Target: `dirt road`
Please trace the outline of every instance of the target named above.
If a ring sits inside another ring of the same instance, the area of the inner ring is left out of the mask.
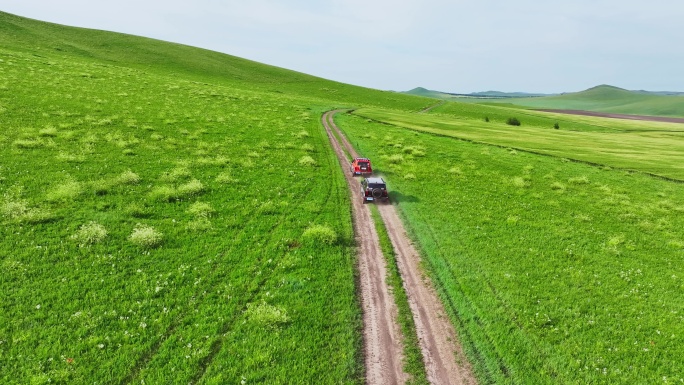
[[[356,235],[359,246],[359,264],[362,301],[364,309],[364,338],[368,384],[402,384],[407,379],[401,367],[401,337],[396,319],[396,308],[385,281],[385,265],[368,207],[364,206],[360,198],[359,183],[348,171],[349,161],[342,148],[340,142],[352,157],[358,157],[357,153],[335,124],[333,118],[338,111],[330,111],[323,115],[323,123],[345,173],[352,198]],[[419,265],[420,257],[410,241],[394,205],[381,203],[378,207],[396,253],[397,262],[413,316],[429,381],[433,384],[476,384],[475,379],[461,349],[454,329],[445,313],[444,309],[428,279],[423,276]]]
[[[386,279],[386,266],[379,243],[378,236],[369,211],[363,204],[360,199],[352,199],[352,207],[354,222],[354,230],[358,248],[358,264],[361,300],[363,313],[366,378],[367,384],[402,384],[406,382],[407,376],[402,369],[402,339],[400,327],[397,321],[398,311],[393,297],[389,291]],[[323,122],[333,147],[343,167],[348,166],[348,160],[332,131],[332,118],[335,111],[324,114]],[[352,193],[361,188],[359,182],[352,177],[349,172],[345,172],[347,182]]]

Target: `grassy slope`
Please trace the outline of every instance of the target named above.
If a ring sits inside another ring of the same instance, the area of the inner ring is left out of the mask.
[[[519,99],[511,99],[508,103],[535,108],[584,110],[591,111],[642,115],[684,117],[684,96],[664,96],[639,93],[604,85],[580,92],[556,96]]]
[[[361,383],[359,307],[356,303],[348,200],[342,177],[318,120],[323,110],[343,105],[397,105],[417,111],[433,101],[345,85],[204,50],[125,35],[59,26],[0,13],[0,180],[1,262],[0,291],[0,377],[4,383],[85,382],[174,382],[235,383],[240,381],[278,383]],[[163,235],[161,246],[150,248],[136,246],[129,238],[139,224],[152,227]],[[304,235],[312,224],[328,226],[339,238],[330,245],[324,235]],[[102,241],[88,245],[95,235],[82,229],[93,221],[108,231]]]
[[[349,220],[344,186],[316,119],[325,108],[344,106],[376,106],[417,112],[435,101],[345,85],[194,48],[109,33],[67,28],[0,14],[0,79],[2,230],[1,320],[0,369],[4,382],[91,381],[167,381],[171,372],[176,382],[226,383],[242,380],[273,383],[360,382],[358,315],[353,299]],[[665,307],[677,307],[681,273],[671,261],[681,259],[681,194],[670,184],[570,163],[421,134],[350,118],[341,122],[364,154],[377,158],[433,267],[443,296],[484,379],[523,382],[641,382],[676,374],[677,316]],[[496,125],[511,114],[511,109],[448,104],[425,116],[476,127],[486,113]],[[609,123],[517,111],[523,122],[548,129],[561,118],[561,131],[606,132],[625,130]],[[150,250],[133,246],[127,238],[138,221],[155,227],[166,235],[162,247]],[[92,219],[110,231],[105,241],[85,248],[70,238]],[[330,225],[342,240],[331,246],[309,243],[303,233],[311,223]],[[204,183],[203,191],[164,202],[194,178]],[[208,203],[216,212],[206,219],[190,210],[197,201]],[[130,169],[143,180],[137,184],[123,184],[118,177]],[[422,184],[421,169],[440,170],[435,183]],[[303,171],[298,162],[310,163],[308,156],[319,165]],[[628,331],[614,322],[627,322]]]

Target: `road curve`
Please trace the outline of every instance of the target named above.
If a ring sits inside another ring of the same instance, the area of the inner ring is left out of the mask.
[[[462,384],[476,384],[472,369],[465,358],[454,329],[446,314],[444,308],[431,284],[421,271],[419,254],[410,241],[394,205],[380,204],[378,208],[394,248],[397,262],[412,313],[428,378],[431,384],[457,385]],[[369,209],[362,204],[358,198],[358,184],[347,170],[349,162],[340,146],[339,140],[353,158],[359,155],[333,121],[334,114],[340,111],[329,111],[323,115],[323,123],[350,185],[355,221],[360,222],[368,220],[368,224],[356,223],[355,229],[358,238],[361,234],[356,230],[374,228]],[[365,247],[359,250],[360,268],[361,261],[371,258],[383,259],[378,243],[371,249],[378,249],[377,254],[364,257]],[[383,351],[382,347],[370,346],[380,340],[366,337],[365,344],[366,352]],[[373,362],[369,362],[366,356],[367,371],[371,374]],[[401,351],[400,341],[393,341],[393,345]],[[372,384],[388,382],[374,382],[369,374],[367,383]],[[381,271],[377,271],[384,277],[385,273],[383,261]],[[377,242],[377,234],[373,232],[372,242]],[[405,378],[393,383],[405,383]],[[374,297],[378,293],[372,292],[368,294]],[[395,329],[396,325],[385,325]],[[366,298],[362,298],[362,303],[366,302]],[[364,327],[368,326],[364,318]],[[362,290],[362,297],[367,293]],[[338,141],[333,132],[339,137]],[[361,215],[355,214],[360,210]]]

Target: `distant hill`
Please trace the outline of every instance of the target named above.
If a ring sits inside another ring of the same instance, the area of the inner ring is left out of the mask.
[[[530,93],[520,92],[512,92],[490,91],[485,91],[483,92],[477,92],[466,94],[467,96],[480,97],[508,98],[529,97],[536,97],[549,96],[553,94]]]
[[[583,91],[552,96],[531,98],[522,98],[508,99],[507,103],[534,108],[580,110],[612,113],[676,117],[684,117],[684,95],[680,93],[671,93],[639,91],[632,91],[609,85],[600,85]]]
[[[511,92],[491,91],[477,92],[464,94],[460,93],[454,93],[431,90],[422,87],[418,87],[402,93],[413,95],[428,97],[447,100],[463,100],[464,98],[485,99],[523,98],[534,97],[549,96],[552,94],[524,93],[526,92]]]
[[[545,94],[518,92],[487,91],[462,94],[430,90],[420,87],[402,93],[439,99],[475,103],[485,103],[489,102],[504,103],[525,107],[544,109],[560,109],[593,111],[611,113],[676,117],[684,117],[684,92],[668,91],[649,91],[641,90],[633,91],[609,85],[604,84],[579,92],[556,94]]]
[[[450,99],[453,97],[446,93],[438,91],[429,90],[420,86],[409,91],[401,92],[402,93],[411,95],[427,97],[441,99]]]

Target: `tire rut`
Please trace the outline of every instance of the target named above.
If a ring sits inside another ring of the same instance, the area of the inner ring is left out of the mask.
[[[395,206],[391,204],[379,204],[378,208],[395,251],[397,263],[412,313],[429,382],[433,384],[477,384],[472,368],[466,359],[461,347],[455,330],[449,319],[443,306],[429,280],[422,272],[420,265],[420,255],[409,239]],[[333,122],[334,114],[341,111],[330,111],[324,115],[323,120],[326,130],[334,130],[349,154],[359,156],[346,137]],[[360,220],[372,222],[368,210],[355,196],[359,192],[351,187],[352,199],[367,215],[361,216]],[[347,162],[341,149],[337,150],[343,168]],[[329,133],[333,147],[340,146],[332,132]],[[345,172],[348,180],[353,180],[349,173]],[[377,234],[373,241],[377,243]],[[360,254],[360,261],[365,258]]]
[[[362,311],[363,315],[364,358],[367,384],[404,384],[409,377],[403,370],[403,353],[402,337],[398,320],[398,310],[386,280],[386,269],[385,260],[379,244],[379,239],[370,212],[357,197],[359,184],[349,173],[345,171],[345,178],[350,188],[355,237],[358,247],[358,265]],[[332,131],[334,112],[326,112],[323,117],[322,121],[334,150],[343,168],[348,164],[348,160]]]

